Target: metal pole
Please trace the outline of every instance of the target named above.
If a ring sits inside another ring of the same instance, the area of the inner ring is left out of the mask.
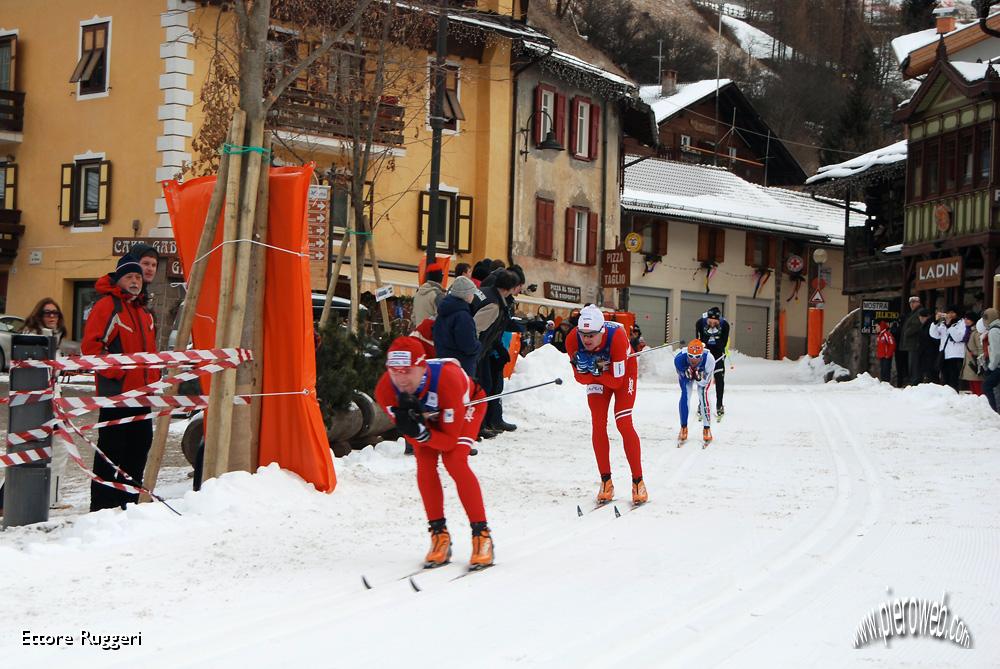
[[[719,139],[718,134],[718,128],[720,113],[720,105],[719,94],[720,88],[721,66],[722,40],[722,23],[724,3],[720,2],[718,6],[719,15],[717,45],[717,62],[716,85],[715,112],[715,129],[714,133],[715,141],[715,145],[713,153],[713,166],[718,164]]]
[[[436,251],[437,243],[436,226],[441,214],[439,195],[441,159],[442,130],[444,123],[443,113],[446,81],[445,70],[445,62],[447,54],[447,41],[448,17],[446,12],[447,0],[441,0],[438,19],[436,53],[433,77],[434,93],[431,102],[430,123],[432,130],[431,165],[429,194],[430,198],[429,219],[427,235],[426,266],[428,267],[436,261]]]
[[[3,528],[22,526],[48,521],[50,485],[50,458],[39,461],[7,468],[4,489],[4,505]],[[52,404],[51,400],[9,407],[9,433],[15,433],[37,428],[53,418]],[[55,339],[50,337],[37,335],[14,335],[12,339],[11,360],[52,360],[55,356]],[[11,368],[9,378],[9,392],[43,390],[49,387],[50,369],[46,368]],[[8,444],[7,453],[11,454],[22,451],[53,446],[50,437],[18,446]]]

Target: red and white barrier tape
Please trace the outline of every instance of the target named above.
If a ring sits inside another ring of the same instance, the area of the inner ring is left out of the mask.
[[[230,361],[238,365],[253,358],[251,351],[244,349],[228,348],[226,349],[196,349],[184,351],[152,352],[143,352],[131,354],[120,354],[68,356],[52,360],[20,360],[11,362],[11,368],[47,368],[59,370],[90,370],[144,368],[150,368],[189,364],[198,364],[212,362]]]
[[[42,447],[40,448],[30,449],[16,452],[5,455],[0,455],[0,467],[16,466],[46,459],[51,457],[51,447]]]

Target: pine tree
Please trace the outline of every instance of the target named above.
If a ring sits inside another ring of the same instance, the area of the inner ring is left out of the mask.
[[[934,21],[933,10],[937,4],[936,0],[903,0],[900,7],[900,19],[902,27],[905,33],[920,31],[933,27]]]

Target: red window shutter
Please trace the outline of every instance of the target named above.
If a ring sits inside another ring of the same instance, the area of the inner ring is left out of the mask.
[[[590,130],[589,157],[593,161],[598,155],[598,143],[600,120],[600,107],[596,104],[592,103],[590,107]]]
[[[588,235],[587,246],[587,265],[596,265],[596,258],[598,231],[598,215],[595,211],[588,214],[588,224],[587,231]]]
[[[575,219],[575,209],[569,206],[565,211],[565,249],[564,262],[574,262],[575,234],[574,235]]]
[[[570,106],[570,112],[568,120],[569,130],[569,137],[568,148],[571,156],[575,156],[577,137],[577,120],[579,112],[579,98],[574,97],[571,101]]]
[[[668,231],[668,222],[664,221],[657,224],[656,244],[657,246],[657,254],[664,257],[667,253]]]
[[[755,266],[755,258],[756,234],[751,232],[746,232],[745,262],[746,266]]]
[[[541,85],[535,87],[534,112],[534,136],[536,145],[540,143],[543,139],[541,135],[542,127],[542,97],[543,89]]]
[[[704,226],[699,226],[698,231],[698,245],[697,258],[698,262],[709,262],[711,259],[711,229]]]
[[[768,268],[775,269],[777,266],[777,238],[771,237],[768,244],[768,257],[766,265]]]
[[[725,246],[725,231],[722,229],[713,229],[713,242],[712,247],[713,251],[714,261],[721,264],[724,260]]]
[[[553,216],[553,212],[554,206],[552,202],[544,199],[538,198],[536,203],[535,256],[548,259],[552,258]]]
[[[554,257],[554,245],[553,241],[554,235],[554,202],[547,201],[545,211],[546,231],[545,242],[546,240],[547,257],[550,259]]]
[[[566,147],[566,95],[556,94],[555,121],[555,132],[557,141],[563,146]]]

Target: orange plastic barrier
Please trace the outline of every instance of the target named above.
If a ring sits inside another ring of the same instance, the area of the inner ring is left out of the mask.
[[[511,341],[508,350],[510,360],[505,366],[503,372],[504,378],[511,378],[518,360],[522,342],[520,333],[514,332],[511,337]]]
[[[443,278],[441,284],[443,288],[447,289],[451,256],[449,255],[436,254],[436,264],[442,268]],[[421,285],[425,282],[426,262],[426,256],[422,256],[418,264],[418,284]]]
[[[330,492],[336,487],[336,477],[325,427],[316,398],[316,377],[309,266],[308,258],[268,248],[265,282],[263,350],[253,352],[263,363],[263,393],[277,393],[307,389],[310,394],[267,397],[262,399],[259,466],[276,462],[283,468],[294,471],[321,491]],[[305,253],[307,245],[306,200],[313,169],[312,163],[299,167],[272,168],[270,172],[268,245]],[[215,176],[198,178],[181,184],[174,181],[164,182],[164,193],[185,275],[190,275],[215,180]],[[193,339],[197,348],[214,348],[215,318],[218,309],[221,256],[221,248],[204,261],[208,263],[193,329]],[[222,225],[220,221],[215,244],[222,241]]]
[[[787,335],[786,331],[787,315],[786,310],[781,309],[779,313],[778,332],[779,354],[778,360],[782,360],[787,358]]]
[[[816,308],[808,308],[808,317],[807,346],[808,355],[815,358],[819,356],[821,349],[824,335],[823,330],[824,310]]]
[[[631,312],[605,312],[605,318],[608,320],[620,323],[625,327],[627,333],[631,334],[631,328],[635,325],[636,319],[635,314]]]

